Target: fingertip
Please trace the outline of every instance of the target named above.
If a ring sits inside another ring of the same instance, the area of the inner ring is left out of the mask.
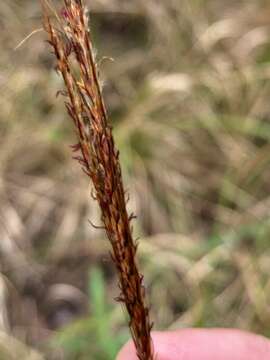
[[[157,356],[157,360],[227,360],[270,360],[270,341],[262,336],[257,335],[233,329],[186,329],[182,330],[169,332],[153,332],[152,336],[155,352]],[[116,360],[137,360],[134,344],[130,341],[123,347]]]
[[[130,341],[127,343],[126,343],[120,351],[116,359],[117,360],[126,360],[128,359],[133,360],[137,360],[137,356],[136,355],[134,346],[132,342]]]
[[[152,335],[154,351],[154,355],[156,355],[155,360],[178,360],[182,359],[181,353],[182,353],[181,345],[181,341],[179,338],[179,331],[172,331],[170,332],[153,332]],[[133,341],[130,341],[124,345],[117,357],[116,360],[138,360],[138,357],[136,356],[136,352]]]

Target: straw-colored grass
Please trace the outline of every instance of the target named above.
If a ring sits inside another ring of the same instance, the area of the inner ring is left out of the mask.
[[[258,332],[269,336],[268,319],[270,257],[269,248],[269,104],[269,5],[267,1],[175,1],[157,2],[153,0],[128,2],[91,0],[93,34],[99,51],[97,55],[104,77],[104,94],[120,150],[124,176],[131,195],[130,206],[139,215],[135,228],[136,234],[143,234],[140,249],[143,271],[148,274],[146,286],[151,299],[151,310],[156,328],[161,329],[185,326],[216,326],[237,327]],[[70,159],[69,145],[74,138],[62,110],[61,100],[56,101],[55,96],[62,83],[52,69],[53,57],[48,56],[40,33],[35,34],[17,50],[12,51],[28,33],[40,27],[41,14],[35,0],[0,2],[1,50],[0,60],[1,108],[0,128],[1,146],[0,163],[1,271],[17,291],[10,290],[10,297],[16,305],[16,315],[11,317],[10,326],[14,335],[26,343],[37,346],[54,336],[54,329],[61,329],[59,342],[50,353],[51,359],[84,358],[89,354],[95,359],[107,358],[99,351],[100,343],[93,338],[87,345],[71,335],[85,333],[90,337],[96,320],[92,297],[86,300],[88,271],[94,265],[104,272],[106,288],[104,300],[107,305],[108,331],[119,335],[121,344],[126,335],[122,313],[107,300],[115,296],[115,280],[109,259],[104,254],[110,249],[98,230],[89,230],[87,219],[98,222],[98,210],[88,203],[89,190],[83,175],[78,176],[78,168]],[[56,296],[52,287],[68,283],[69,291]],[[60,327],[86,312],[88,317],[66,328]],[[115,61],[101,60],[103,56],[113,57]]]

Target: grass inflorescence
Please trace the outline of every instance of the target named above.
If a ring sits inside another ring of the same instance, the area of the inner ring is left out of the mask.
[[[139,272],[136,261],[137,244],[133,241],[131,224],[134,214],[129,215],[126,208],[127,196],[123,184],[119,159],[119,153],[115,145],[111,127],[109,123],[101,89],[97,65],[95,60],[91,36],[88,26],[88,15],[82,0],[65,0],[63,8],[59,14],[55,14],[53,21],[49,15],[51,10],[43,0],[44,18],[44,27],[49,37],[48,43],[52,46],[57,62],[56,68],[57,72],[61,73],[67,90],[61,92],[67,99],[65,103],[69,115],[73,120],[77,134],[78,143],[71,147],[75,154],[74,158],[80,163],[85,174],[91,179],[93,186],[92,197],[97,200],[101,210],[101,220],[113,250],[111,256],[117,268],[119,277],[119,285],[121,293],[117,300],[125,304],[130,320],[129,324],[139,360],[150,360],[154,358],[150,333],[152,325],[149,319],[149,310],[145,303],[145,292],[143,284],[143,277]]]

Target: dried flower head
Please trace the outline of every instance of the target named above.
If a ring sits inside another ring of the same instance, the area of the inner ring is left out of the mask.
[[[57,13],[53,20],[49,15],[51,8],[48,4],[48,0],[43,0],[44,27],[49,37],[48,41],[52,47],[57,61],[56,69],[62,76],[67,90],[63,93],[67,99],[65,104],[68,112],[74,123],[77,134],[78,143],[71,147],[75,154],[74,158],[81,164],[83,170],[91,179],[93,186],[93,197],[98,201],[101,211],[101,216],[107,236],[112,246],[111,256],[117,268],[119,279],[119,285],[121,293],[118,300],[125,304],[130,320],[129,325],[136,349],[138,358],[142,360],[150,360],[154,358],[150,333],[152,326],[149,319],[149,311],[145,303],[144,287],[142,283],[144,277],[139,273],[135,258],[137,246],[133,240],[130,222],[134,216],[128,215],[119,159],[119,153],[115,146],[111,127],[109,123],[99,81],[97,67],[94,57],[91,36],[88,26],[89,19],[82,0],[64,0],[64,6],[59,15]]]

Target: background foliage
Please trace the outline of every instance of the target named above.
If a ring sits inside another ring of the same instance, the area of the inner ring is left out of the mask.
[[[141,237],[139,252],[156,329],[202,326],[236,327],[253,331],[269,336],[270,266],[269,234],[270,174],[270,7],[267,1],[136,0],[128,2],[119,0],[88,0],[92,15],[91,28],[95,38],[104,84],[104,92],[118,145],[120,149],[126,187],[130,193],[130,208],[138,214],[134,232]],[[1,143],[0,162],[0,330],[5,340],[0,340],[0,350],[6,358],[22,358],[75,359],[113,359],[119,347],[128,337],[125,316],[120,306],[112,300],[118,293],[114,270],[108,255],[109,246],[103,233],[90,227],[88,220],[99,223],[99,213],[90,198],[90,187],[75,161],[71,160],[70,144],[74,142],[72,126],[65,113],[62,101],[54,96],[63,84],[54,71],[53,57],[49,55],[43,32],[38,32],[15,51],[16,45],[32,31],[41,27],[41,17],[39,3],[33,0],[10,0],[0,2],[0,88],[0,139]]]

